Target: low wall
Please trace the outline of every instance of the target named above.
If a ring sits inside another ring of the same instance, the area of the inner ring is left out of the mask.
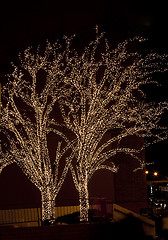
[[[132,216],[139,219],[141,221],[144,232],[147,236],[150,236],[155,237],[155,222],[152,220],[142,216],[136,213],[122,207],[118,205],[114,204],[113,205],[113,220],[116,222],[120,221],[130,216]]]
[[[25,209],[14,209],[4,210],[0,210],[0,226],[7,225],[15,227],[30,227],[41,226],[41,208],[29,208]],[[57,206],[59,207],[55,207],[55,214],[56,218],[63,216],[67,214],[71,214],[75,212],[79,211],[79,206]]]

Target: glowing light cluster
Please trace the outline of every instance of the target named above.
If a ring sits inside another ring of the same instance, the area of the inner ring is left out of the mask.
[[[1,150],[0,162],[0,174],[4,168],[12,163],[14,163],[14,160],[10,153],[5,153],[2,151]],[[1,145],[0,148],[1,149]],[[4,160],[5,158],[5,162]]]
[[[33,183],[38,187],[42,194],[43,220],[54,218],[54,206],[55,198],[65,179],[68,169],[70,169],[75,186],[79,193],[80,211],[81,221],[88,221],[89,198],[88,185],[90,179],[97,170],[104,169],[117,172],[118,168],[112,160],[117,153],[125,153],[136,159],[139,164],[136,170],[144,168],[145,163],[141,153],[148,144],[143,141],[138,147],[124,144],[123,140],[130,136],[134,136],[137,142],[141,139],[154,137],[153,142],[161,141],[167,137],[166,129],[159,126],[159,121],[162,114],[168,107],[168,103],[147,103],[141,86],[151,82],[151,73],[167,70],[167,66],[161,67],[167,56],[151,53],[143,56],[139,53],[130,50],[130,46],[137,44],[143,44],[144,39],[136,37],[119,44],[115,49],[111,51],[108,41],[103,37],[103,33],[99,34],[96,29],[97,37],[84,50],[81,55],[71,47],[72,38],[64,37],[65,43],[65,49],[63,49],[58,42],[52,45],[48,43],[44,53],[40,54],[39,50],[33,54],[31,48],[27,49],[21,59],[21,68],[14,66],[14,72],[10,74],[8,84],[3,88],[4,103],[2,107],[2,128],[7,136],[10,143],[10,148],[16,162]],[[61,141],[57,143],[56,157],[53,169],[49,156],[47,141],[47,136],[50,131],[56,134],[67,144],[61,148]],[[39,94],[37,87],[37,74],[42,70],[47,76],[42,90]],[[63,121],[62,125],[55,119],[51,118],[51,112],[55,110],[56,101],[59,106]],[[67,160],[61,175],[58,173],[60,162],[64,156]],[[60,126],[69,130],[74,137],[72,141],[62,130],[58,130]],[[22,104],[27,104],[26,112],[22,112]],[[29,111],[33,111],[34,119],[32,121]],[[23,102],[19,108],[18,98]],[[1,160],[6,163],[9,156]],[[64,155],[71,149],[70,155]],[[29,75],[26,81],[26,71]],[[153,132],[153,128],[158,130]]]
[[[149,143],[143,141],[141,139],[154,137],[152,143],[160,141],[168,137],[165,128],[159,126],[159,120],[161,115],[168,107],[168,103],[147,103],[145,100],[145,95],[140,86],[150,83],[154,83],[150,79],[153,72],[167,71],[167,65],[162,68],[160,67],[167,57],[166,55],[160,56],[159,54],[151,53],[142,57],[141,53],[130,51],[130,45],[143,44],[144,39],[136,37],[119,44],[116,49],[111,50],[108,41],[103,38],[103,33],[97,35],[96,40],[91,42],[85,49],[81,57],[76,53],[73,55],[69,48],[69,73],[65,82],[71,86],[71,94],[60,100],[60,107],[65,125],[76,135],[77,143],[74,147],[76,152],[76,163],[72,162],[70,168],[75,185],[79,193],[80,203],[80,217],[82,221],[88,221],[89,198],[88,187],[88,183],[95,171],[102,169],[109,170],[113,172],[117,172],[118,168],[112,160],[112,157],[119,153],[124,153],[129,155],[136,159],[139,164],[134,171],[144,168],[146,164],[142,156],[142,152]],[[130,147],[129,144],[123,144],[123,140],[130,136],[134,136],[137,142],[142,142],[139,147],[135,145]],[[157,133],[153,133],[153,129],[158,129]],[[110,138],[107,137],[110,131]]]
[[[13,65],[14,71],[8,75],[8,83],[3,87],[2,96],[2,113],[1,128],[7,142],[7,147],[11,151],[2,151],[0,166],[0,171],[7,165],[13,162],[17,163],[24,173],[41,192],[42,202],[42,218],[43,220],[55,218],[55,212],[54,208],[55,204],[55,199],[63,183],[73,156],[72,151],[68,156],[66,160],[65,165],[58,177],[58,169],[61,161],[65,153],[71,146],[67,139],[61,131],[52,128],[52,121],[50,115],[56,102],[61,96],[65,94],[65,88],[57,85],[61,84],[60,75],[64,74],[64,70],[60,70],[61,61],[62,55],[57,53],[61,47],[57,43],[53,47],[48,43],[42,55],[39,54],[39,48],[34,54],[32,49],[28,48],[20,58],[21,63],[18,67]],[[60,137],[60,140],[57,145],[55,161],[52,163],[49,156],[47,136],[51,131]],[[40,70],[45,77],[44,84],[40,88],[41,92],[37,87],[38,83],[38,75]],[[62,149],[62,143],[63,139],[66,143]]]

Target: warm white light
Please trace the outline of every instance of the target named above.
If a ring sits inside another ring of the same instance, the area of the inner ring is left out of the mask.
[[[54,123],[50,116],[53,111],[53,108],[56,102],[67,90],[64,86],[58,87],[61,82],[59,80],[62,73],[60,69],[62,56],[61,54],[56,53],[60,47],[56,43],[53,47],[48,43],[44,53],[40,55],[39,52],[33,53],[31,48],[28,48],[20,58],[21,63],[18,67],[14,65],[14,69],[13,73],[8,75],[8,83],[3,87],[2,120],[1,125],[2,131],[6,136],[10,145],[10,152],[2,152],[0,164],[0,171],[7,165],[13,162],[17,163],[24,173],[41,192],[42,204],[42,218],[43,220],[55,218],[55,212],[54,208],[55,204],[55,199],[64,181],[74,155],[72,151],[67,155],[64,168],[58,173],[60,162],[65,154],[70,148],[74,141],[70,143],[63,133],[53,127]],[[57,147],[55,161],[51,162],[49,155],[47,136],[51,131],[59,136],[60,141],[56,143]],[[39,93],[37,88],[38,82],[38,74],[41,70],[46,78],[42,87],[41,85],[41,92]],[[62,148],[62,141],[64,141],[64,148]]]
[[[20,58],[22,64],[18,67],[14,66],[14,72],[9,75],[9,81],[3,89],[2,120],[1,126],[7,136],[10,143],[10,150],[14,156],[14,160],[41,192],[42,198],[42,212],[43,220],[55,218],[54,205],[55,199],[65,179],[68,169],[70,169],[76,188],[79,192],[80,212],[81,221],[88,221],[89,198],[88,185],[90,179],[97,170],[104,169],[117,172],[118,168],[112,161],[112,157],[119,153],[129,154],[135,162],[135,158],[139,164],[135,171],[144,168],[146,163],[142,158],[142,152],[149,143],[143,142],[139,147],[123,144],[123,140],[130,136],[136,137],[138,143],[140,139],[155,137],[153,143],[165,139],[167,135],[165,129],[158,125],[160,117],[168,106],[167,102],[159,103],[148,103],[145,99],[145,95],[141,89],[141,85],[148,84],[152,73],[166,70],[160,68],[160,65],[168,56],[153,53],[143,56],[136,52],[130,52],[128,45],[136,43],[140,44],[144,39],[136,37],[120,44],[112,51],[107,40],[103,38],[103,33],[98,36],[98,28],[96,28],[97,37],[84,50],[82,54],[78,54],[71,46],[72,39],[65,37],[65,49],[57,42],[53,45],[48,43],[44,53],[40,54],[39,48],[35,54],[29,47]],[[52,132],[60,136],[61,140],[57,143],[56,158],[53,166],[50,160],[47,139],[48,132]],[[62,125],[51,117],[51,112],[55,111],[56,101],[59,106],[63,121]],[[38,75],[41,70],[45,73],[45,83],[40,93],[38,92],[37,81]],[[60,174],[60,162],[64,155],[71,149],[70,153],[66,158],[66,165]],[[1,161],[3,166],[8,162],[10,157],[6,155]],[[70,134],[66,136],[65,132],[59,129],[69,129]],[[104,41],[102,47],[100,41]],[[157,128],[157,132],[152,131]]]

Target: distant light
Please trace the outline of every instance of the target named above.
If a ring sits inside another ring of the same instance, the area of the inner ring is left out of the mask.
[[[150,186],[150,191],[152,195],[153,193],[153,188],[154,187]]]
[[[156,172],[154,172],[154,176],[157,176],[159,174]]]
[[[149,174],[149,171],[147,170],[146,169],[145,174]]]

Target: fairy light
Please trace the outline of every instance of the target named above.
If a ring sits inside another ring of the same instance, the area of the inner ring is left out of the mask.
[[[96,39],[90,42],[81,55],[71,47],[72,38],[64,37],[65,49],[57,42],[53,45],[48,43],[43,55],[38,50],[34,55],[29,47],[24,53],[24,57],[20,56],[21,68],[14,66],[14,72],[9,76],[9,80],[3,91],[5,103],[2,107],[2,128],[14,134],[8,136],[12,153],[15,157],[17,163],[34,184],[38,187],[42,194],[42,210],[43,220],[54,218],[54,206],[55,198],[65,179],[68,169],[70,169],[75,186],[79,193],[80,213],[80,221],[88,221],[89,200],[88,183],[95,172],[101,169],[117,172],[118,168],[112,161],[112,157],[119,153],[124,153],[133,157],[140,164],[135,170],[144,169],[145,163],[141,156],[142,151],[149,144],[145,142],[138,148],[123,145],[122,140],[130,136],[134,136],[140,139],[145,137],[149,139],[154,136],[152,143],[163,140],[168,136],[166,130],[158,124],[161,116],[168,107],[168,103],[147,103],[143,92],[140,87],[151,82],[150,77],[153,72],[161,72],[167,70],[167,65],[163,68],[159,67],[167,59],[167,55],[161,55],[154,53],[150,53],[144,56],[137,52],[131,52],[128,46],[137,42],[141,44],[145,39],[137,37],[125,41],[119,44],[115,49],[111,50],[108,41],[103,37],[104,33],[98,33],[98,27],[96,27]],[[61,141],[57,143],[57,147],[54,172],[50,162],[47,144],[47,134],[51,131],[57,134],[66,142],[66,146],[61,148]],[[56,102],[58,103],[63,120],[62,126],[67,127],[74,137],[70,142],[65,134],[56,128],[61,126],[56,120],[50,118],[50,113],[54,111]],[[17,104],[18,97],[34,112],[35,122],[32,122],[28,112],[22,114]],[[37,75],[40,70],[44,71],[47,75],[44,87],[41,93],[37,93]],[[72,153],[66,158],[66,163],[60,178],[58,173],[60,160],[70,148]],[[105,46],[100,53],[99,47],[104,38]],[[32,80],[27,81],[24,74],[25,70]],[[110,138],[105,138],[110,130],[112,133]],[[152,129],[159,129],[154,133]]]
[[[0,172],[6,166],[14,162],[22,169],[25,174],[31,181],[41,192],[42,206],[42,219],[45,220],[55,219],[55,199],[64,181],[74,155],[72,151],[66,158],[65,165],[62,172],[58,173],[60,162],[64,155],[70,148],[73,143],[70,143],[63,133],[53,127],[55,122],[50,116],[53,110],[54,105],[63,94],[68,90],[61,86],[57,87],[61,82],[61,76],[65,75],[65,71],[60,69],[62,59],[62,55],[57,54],[61,47],[57,42],[53,47],[48,42],[46,48],[43,54],[40,54],[38,49],[34,54],[31,48],[26,49],[23,56],[19,55],[20,63],[19,68],[13,64],[14,70],[11,74],[8,75],[8,83],[3,88],[1,129],[8,141],[10,152],[6,151],[2,151],[0,162]],[[60,136],[61,141],[57,145],[56,155],[54,163],[52,163],[49,154],[47,137],[50,132],[52,132]],[[38,79],[37,74],[41,69],[46,76],[47,77],[40,93],[37,90]],[[62,148],[62,140],[64,140],[64,148]],[[52,61],[50,60],[52,54]]]
[[[80,217],[81,221],[88,221],[89,198],[88,185],[89,181],[95,172],[100,169],[105,169],[113,172],[117,172],[118,168],[113,162],[106,161],[121,152],[129,155],[136,159],[139,165],[134,171],[145,168],[146,163],[142,158],[142,151],[149,144],[145,142],[137,149],[136,147],[122,146],[122,140],[130,136],[135,136],[140,139],[146,137],[155,137],[153,143],[160,141],[166,138],[167,134],[164,128],[159,127],[158,123],[161,115],[168,107],[168,103],[147,103],[145,100],[145,95],[140,87],[150,82],[151,73],[167,70],[167,66],[161,70],[159,66],[158,62],[164,62],[167,57],[166,55],[160,56],[159,54],[151,53],[143,57],[137,52],[133,53],[129,51],[127,46],[136,42],[142,43],[145,39],[136,37],[125,41],[119,44],[116,49],[111,50],[107,39],[105,39],[105,47],[99,60],[95,55],[101,51],[97,49],[103,39],[103,33],[99,34],[96,27],[96,39],[87,46],[80,57],[76,52],[73,56],[71,49],[69,49],[68,63],[69,71],[66,81],[72,90],[68,96],[60,100],[60,108],[65,125],[76,135],[77,143],[74,147],[76,152],[76,164],[72,163],[70,168],[75,186],[79,193],[80,211]],[[105,137],[108,131],[112,131],[118,129],[118,133],[107,140]],[[156,135],[152,131],[154,128],[161,130]],[[114,143],[114,149],[109,150]],[[140,95],[140,99],[136,98]],[[102,76],[100,79],[99,74]]]
[[[96,24],[95,29],[96,34],[98,34],[99,30],[98,24],[97,26]]]
[[[0,162],[0,174],[4,168],[13,163],[14,163],[14,160],[12,156],[10,155],[12,154],[7,153],[5,154],[3,153],[1,145],[0,146],[1,155]],[[5,157],[5,162],[4,160]]]

